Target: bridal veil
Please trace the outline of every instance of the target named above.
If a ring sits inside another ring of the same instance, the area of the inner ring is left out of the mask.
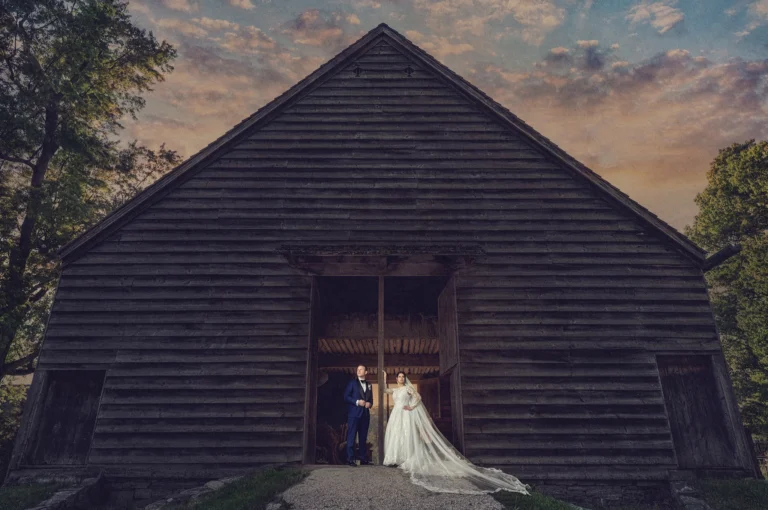
[[[409,474],[413,483],[435,492],[469,494],[489,493],[504,490],[528,494],[528,486],[522,483],[515,477],[497,469],[479,467],[474,465],[461,455],[438,430],[424,405],[419,405],[421,399],[415,388],[406,376],[405,384],[410,395],[409,407],[415,405],[411,411],[411,421],[414,434],[421,439],[413,442],[415,446],[409,457],[400,467]]]

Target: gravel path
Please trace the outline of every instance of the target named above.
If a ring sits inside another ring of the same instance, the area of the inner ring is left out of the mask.
[[[396,468],[372,466],[348,467],[334,467],[317,468],[301,483],[287,490],[283,495],[283,500],[297,510],[460,510],[503,510],[502,506],[489,495],[463,495],[434,493],[413,484],[402,471]]]

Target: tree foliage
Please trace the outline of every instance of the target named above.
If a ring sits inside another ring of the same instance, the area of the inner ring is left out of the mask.
[[[142,96],[169,71],[176,51],[165,42],[158,43],[153,35],[132,24],[125,1],[111,0],[0,0],[0,213],[0,367],[0,377],[29,363],[34,356],[57,273],[56,250],[169,166],[178,162],[176,154],[163,148],[154,152],[135,144],[122,148],[115,140],[123,118],[133,115],[145,105]]]
[[[707,273],[707,280],[725,355],[730,366],[732,377],[746,425],[762,437],[768,437],[768,141],[758,142],[752,140],[720,150],[708,173],[708,186],[695,198],[700,210],[692,225],[686,229],[686,235],[712,253],[730,244],[742,244],[741,252]]]
[[[15,438],[21,419],[23,407],[26,398],[27,388],[22,385],[12,385],[8,383],[4,383],[0,381],[0,479],[4,479],[11,456]]]
[[[38,353],[60,268],[56,252],[63,246],[125,202],[180,162],[180,156],[162,146],[156,152],[133,143],[114,152],[112,161],[93,166],[81,155],[61,150],[53,160],[42,188],[42,197],[33,244],[27,265],[28,299],[27,314],[19,326],[7,356],[6,370],[11,374],[19,375],[31,372]],[[0,203],[0,214],[4,218],[15,218],[17,221],[5,221],[0,228],[0,242],[4,243],[0,256],[7,253],[10,247],[18,238],[18,219],[23,214],[24,196],[27,191],[25,179],[19,183],[9,185],[5,201]],[[13,179],[17,174],[0,170],[0,182]]]

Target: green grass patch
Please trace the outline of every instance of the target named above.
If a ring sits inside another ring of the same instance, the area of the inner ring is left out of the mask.
[[[492,496],[503,505],[506,510],[573,510],[573,507],[568,504],[554,498],[539,493],[533,492],[527,495],[506,491],[499,491]]]
[[[38,484],[0,487],[0,510],[22,510],[34,506],[43,501],[49,499],[56,491],[67,486],[65,484],[53,483],[48,484]]]
[[[197,500],[169,507],[169,510],[183,510],[187,509],[202,510],[261,510],[279,494],[295,484],[301,481],[309,474],[305,471],[293,468],[278,468],[261,471],[247,476],[223,488],[205,495]]]
[[[768,508],[768,481],[764,480],[745,479],[741,480],[700,480],[695,482],[695,487],[699,492],[698,498],[702,499],[715,510],[764,510]]]

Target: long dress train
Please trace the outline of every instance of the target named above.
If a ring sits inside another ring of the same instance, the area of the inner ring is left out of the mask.
[[[386,392],[393,394],[394,406],[386,426],[384,465],[396,465],[410,475],[412,482],[434,492],[468,494],[490,493],[504,490],[528,494],[528,488],[515,477],[497,469],[477,467],[461,455],[439,431],[421,402],[421,398],[407,378],[404,386]],[[404,409],[405,405],[411,407],[410,411]]]

